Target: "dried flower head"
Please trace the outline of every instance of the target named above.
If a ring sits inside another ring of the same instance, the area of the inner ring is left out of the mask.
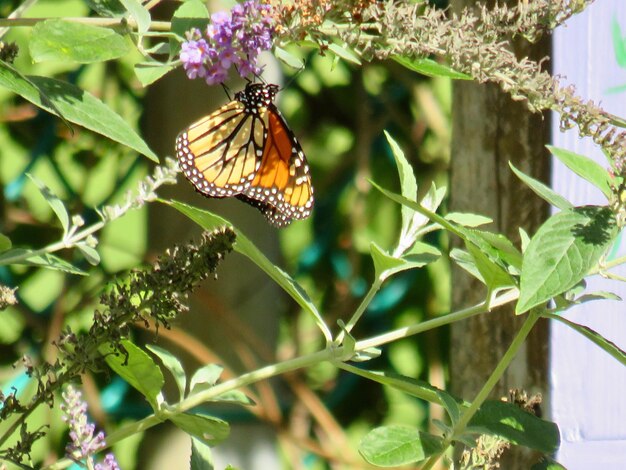
[[[235,5],[229,12],[217,12],[211,16],[211,21],[204,34],[196,27],[187,33],[187,39],[181,46],[180,58],[189,79],[204,78],[209,85],[222,83],[227,79],[230,68],[234,66],[241,77],[246,77],[252,74],[259,75],[263,69],[258,65],[258,57],[261,52],[271,49],[273,40],[274,28],[274,21],[271,15],[271,7],[255,0],[248,0],[243,3]]]

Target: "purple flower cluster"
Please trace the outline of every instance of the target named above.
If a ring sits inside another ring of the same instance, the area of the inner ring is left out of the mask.
[[[180,58],[189,79],[204,78],[209,85],[221,83],[227,79],[229,68],[234,65],[241,77],[245,77],[251,74],[260,74],[262,70],[257,64],[258,57],[261,52],[271,48],[274,21],[270,14],[272,8],[255,0],[247,0],[243,3],[235,5],[230,12],[218,12],[212,15],[204,37],[199,29],[195,28],[187,33],[187,40],[183,42],[181,47]]]
[[[68,386],[62,394],[64,403],[60,406],[63,413],[62,420],[68,424],[70,430],[69,435],[71,441],[67,444],[66,448],[67,456],[76,461],[80,461],[86,459],[91,459],[91,456],[106,447],[105,437],[102,431],[94,436],[95,425],[88,422],[87,413],[87,404],[82,399],[82,394],[71,386]],[[103,462],[96,464],[95,470],[120,470],[113,454],[107,454]]]

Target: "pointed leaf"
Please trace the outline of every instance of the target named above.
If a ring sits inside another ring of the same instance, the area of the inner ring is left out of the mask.
[[[402,271],[422,267],[437,260],[441,254],[437,249],[426,244],[420,244],[421,248],[429,247],[430,251],[425,251],[421,253],[415,253],[399,258],[388,254],[373,241],[370,245],[370,251],[374,264],[376,276],[380,279],[385,279],[392,275]]]
[[[529,244],[524,256],[520,285],[520,295],[516,308],[516,313],[521,314],[533,307],[541,304],[573,287],[585,277],[592,267],[596,265],[602,255],[610,248],[618,233],[617,226],[613,213],[607,207],[593,206],[584,206],[563,211],[549,218],[539,229]]]
[[[406,159],[404,153],[400,147],[386,130],[385,135],[393,154],[400,179],[401,189],[401,193],[405,198],[416,201],[418,188],[413,169]],[[408,233],[413,216],[416,212],[408,207],[403,205],[401,210],[402,216],[402,233],[401,238]]]
[[[491,259],[471,242],[466,242],[466,247],[468,251],[474,259],[475,265],[489,290],[493,291],[503,287],[515,286],[515,283],[510,274],[502,266]]]
[[[64,234],[64,238],[67,233],[69,228],[69,215],[65,206],[58,196],[49,188],[45,184],[28,173],[28,176],[32,182],[36,185],[39,191],[46,201],[54,211],[62,226]]]
[[[276,46],[273,51],[276,58],[278,59],[287,65],[295,69],[300,69],[304,68],[304,62],[298,57],[292,54],[286,50],[277,46]]]
[[[519,170],[510,162],[508,164],[516,176],[526,184],[537,195],[556,208],[563,210],[573,207],[573,204],[543,183],[525,174]]]
[[[443,451],[441,438],[420,431],[414,428],[407,426],[394,425],[376,428],[369,432],[362,440],[359,446],[359,452],[368,463],[384,467],[390,467],[408,464],[421,461],[436,453]]]
[[[212,446],[217,444],[227,438],[230,432],[229,424],[223,420],[213,417],[204,415],[189,413],[180,413],[172,416],[170,419],[178,428],[195,437],[205,444]]]
[[[29,50],[34,62],[41,62],[54,60],[59,61],[72,61],[80,63],[95,63],[115,59],[123,56],[130,52],[130,45],[127,39],[117,33],[112,29],[56,19],[50,19],[36,24],[32,31],[32,38],[29,44]]]
[[[13,249],[3,252],[0,256],[0,265],[4,265],[17,264],[43,267],[72,274],[82,275],[86,275],[85,272],[56,256],[48,253],[39,253],[38,250],[22,249]]]
[[[445,215],[446,220],[448,220],[460,225],[467,227],[475,227],[491,223],[494,221],[490,218],[478,214],[468,213],[451,212]]]
[[[154,161],[158,161],[158,158],[135,131],[117,114],[101,101],[85,91],[66,82],[46,77],[29,76],[25,78],[8,66],[0,61],[0,85],[23,97],[37,106],[55,114],[59,112],[69,121],[84,127],[129,147],[147,156]]]
[[[161,201],[170,205],[207,230],[223,226],[230,226],[235,231],[237,236],[234,250],[250,259],[299,304],[302,308],[313,316],[328,342],[332,340],[332,336],[322,317],[304,289],[288,274],[276,266],[238,229],[226,220],[212,213],[175,201]]]
[[[457,248],[453,248],[450,253],[450,258],[456,262],[459,266],[484,284],[486,284],[485,280],[482,276],[476,265],[475,259],[466,251]]]
[[[626,366],[626,353],[615,344],[602,336],[591,328],[570,321],[559,315],[551,314],[546,314],[545,316],[556,320],[570,327],[590,340],[612,356],[622,364]]]
[[[612,194],[610,177],[608,171],[597,163],[589,158],[561,148],[551,146],[547,146],[549,151],[571,170],[601,190],[606,197],[610,198]]]
[[[357,65],[361,65],[360,57],[352,50],[346,46],[342,46],[336,43],[332,43],[328,45],[328,49],[334,53],[339,57],[349,62],[353,63]]]
[[[472,77],[466,74],[459,72],[444,64],[441,64],[431,59],[426,58],[414,59],[410,59],[405,57],[394,55],[392,59],[408,69],[430,77],[444,77],[452,79],[468,80],[472,80]]]
[[[125,9],[119,0],[85,0],[88,5],[92,9],[101,16],[106,17],[121,17],[125,13]]]
[[[248,406],[252,406],[256,404],[254,401],[242,392],[238,390],[232,390],[217,396],[210,401],[217,402],[223,402],[236,403]]]
[[[116,354],[110,344],[102,345],[99,349],[100,353],[104,356],[105,360],[110,367],[127,382],[143,395],[154,409],[158,409],[160,392],[164,384],[164,378],[160,369],[148,354],[128,340],[122,340],[121,345],[124,350],[120,353]]]
[[[171,65],[165,65],[155,61],[155,62],[138,63],[134,67],[135,74],[142,85],[145,87],[155,82],[169,72],[175,68]]]
[[[96,249],[84,243],[79,243],[75,245],[81,252],[85,258],[91,265],[96,266],[100,263],[100,255]]]
[[[155,345],[147,345],[146,348],[159,357],[164,366],[169,370],[173,377],[177,386],[179,392],[179,396],[181,400],[185,397],[186,377],[183,367],[179,360],[173,354],[166,350]]]

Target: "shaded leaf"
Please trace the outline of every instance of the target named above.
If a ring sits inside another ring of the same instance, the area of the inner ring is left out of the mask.
[[[276,58],[278,59],[287,65],[295,69],[302,69],[304,66],[304,62],[298,57],[284,49],[276,46],[273,51]]]
[[[232,390],[221,394],[212,399],[211,401],[218,402],[225,402],[236,403],[249,406],[257,404],[250,398],[242,392],[238,390]]]
[[[342,46],[336,43],[332,43],[328,45],[328,49],[341,58],[349,62],[353,63],[357,65],[361,65],[360,57],[352,50],[346,46],[348,45]]]
[[[419,246],[425,249],[423,253],[415,253],[399,258],[388,254],[373,241],[370,245],[370,251],[374,264],[376,275],[379,279],[385,279],[392,275],[402,271],[422,267],[437,260],[441,254],[437,249],[423,243]]]
[[[89,93],[77,87],[66,82],[46,77],[31,76],[23,78],[11,68],[0,62],[0,85],[23,97],[37,106],[53,113],[60,112],[67,120],[100,134],[129,147],[147,156],[154,161],[158,161],[158,157],[149,148],[140,136],[129,126],[127,122],[101,101]]]
[[[519,170],[509,161],[509,166],[517,177],[521,180],[536,194],[551,205],[563,210],[573,207],[573,205],[565,198],[554,191],[549,187],[543,183],[525,174]]]
[[[324,334],[327,340],[331,340],[332,336],[322,317],[304,289],[288,274],[276,266],[238,229],[228,221],[207,211],[175,201],[161,201],[170,205],[207,230],[212,230],[226,225],[232,227],[236,234],[236,241],[233,250],[247,257],[252,261],[289,294],[303,309],[311,314]]]
[[[445,215],[446,220],[451,221],[459,225],[467,227],[475,227],[491,223],[493,221],[491,218],[477,214],[469,213],[451,212]]]
[[[6,251],[0,255],[0,265],[4,265],[17,264],[43,267],[72,274],[83,275],[87,274],[83,271],[62,259],[52,254],[46,253],[39,253],[39,250],[23,249],[19,248]]]
[[[32,31],[32,38],[29,44],[29,50],[34,62],[39,62],[55,60],[60,61],[72,61],[80,63],[94,63],[119,58],[130,52],[130,44],[126,38],[118,34],[112,29],[56,19],[50,19],[36,24]]]
[[[200,0],[188,0],[179,7],[173,14],[171,25],[172,31],[184,39],[186,32],[194,28],[204,30],[209,22],[209,13],[204,2]]]
[[[153,83],[162,77],[170,71],[174,69],[174,66],[170,65],[165,65],[155,61],[156,62],[148,62],[135,64],[134,68],[135,74],[140,82],[144,87]]]
[[[91,265],[96,266],[100,263],[101,259],[98,251],[94,248],[84,243],[79,243],[75,245],[81,252],[85,258]]]
[[[121,345],[123,349],[121,353],[116,354],[110,344],[102,345],[99,349],[100,353],[104,356],[105,360],[110,367],[127,382],[144,396],[155,410],[158,409],[160,392],[164,384],[164,378],[160,369],[148,354],[128,340],[122,340]]]
[[[538,230],[531,240],[524,255],[520,285],[520,294],[515,313],[520,314],[536,306],[541,304],[573,287],[582,280],[614,241],[618,233],[616,221],[609,208],[598,206],[584,206],[562,211],[549,218]]]
[[[188,413],[180,413],[172,416],[170,419],[178,428],[195,437],[205,444],[211,446],[219,443],[228,437],[230,430],[228,423],[220,419],[213,417],[204,415]]]
[[[12,246],[11,240],[6,236],[4,234],[0,234],[0,253],[4,252],[10,249]]]
[[[368,463],[379,466],[388,467],[403,465],[421,461],[434,454],[442,451],[442,439],[436,436],[425,433],[408,426],[395,425],[376,428],[369,432],[362,440],[359,446],[359,452]]]
[[[553,453],[558,449],[560,442],[559,430],[556,424],[539,418],[534,415],[523,410],[514,404],[496,400],[491,400],[485,402],[469,422],[468,431],[483,434],[489,434],[498,436],[512,443],[547,453]]]
[[[216,364],[207,364],[196,371],[193,375],[190,382],[190,392],[194,393],[202,389],[210,388],[217,382],[223,371],[223,367]]]

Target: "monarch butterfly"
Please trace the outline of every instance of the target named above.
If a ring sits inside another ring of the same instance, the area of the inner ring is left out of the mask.
[[[313,190],[306,158],[299,143],[275,105],[274,100],[279,88],[274,84],[248,83],[245,89],[235,94],[234,100],[193,124],[179,134],[176,141],[176,153],[182,171],[199,192],[209,197],[223,198],[233,196],[259,209],[271,224],[280,227],[288,225],[292,219],[303,219],[310,215],[313,204]]]

